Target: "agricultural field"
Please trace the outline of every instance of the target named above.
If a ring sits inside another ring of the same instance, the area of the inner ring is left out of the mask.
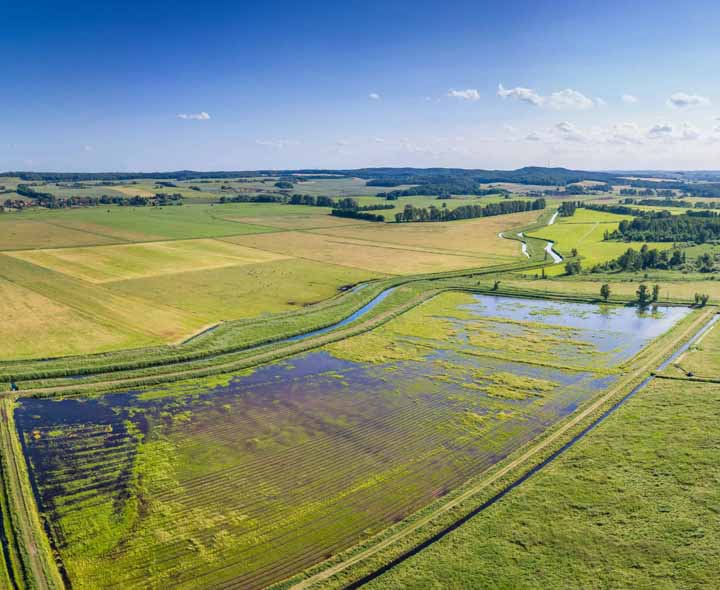
[[[0,314],[11,320],[0,323],[0,360],[79,354],[177,342],[220,321],[250,318],[304,307],[336,295],[342,287],[390,275],[400,275],[491,266],[522,259],[518,242],[498,238],[499,232],[538,217],[534,212],[439,224],[381,224],[330,217],[326,208],[256,203],[154,207],[102,207],[44,211],[38,210],[0,215],[0,278],[12,287],[12,296],[0,299]],[[29,317],[17,315],[21,310],[33,310]],[[54,317],[67,317],[68,322],[53,322]]]
[[[717,525],[718,488],[717,449],[720,444],[720,385],[669,381],[656,379],[574,447],[502,499],[441,540],[365,586],[372,590],[403,588],[511,588],[532,589],[555,588],[711,588],[717,585],[720,539],[720,529]]]
[[[60,400],[24,397],[15,415],[41,509],[50,526],[51,537],[74,588],[116,587],[131,588],[264,587],[346,548],[401,519],[481,473],[588,402],[614,382],[630,358],[689,312],[684,308],[662,308],[653,313],[639,313],[636,309],[450,293],[438,296],[370,332],[239,374],[99,397]]]

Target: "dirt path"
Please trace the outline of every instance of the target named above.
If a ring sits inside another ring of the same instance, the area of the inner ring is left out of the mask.
[[[293,585],[290,590],[304,590],[333,576],[360,562],[373,556],[390,546],[408,537],[438,517],[448,512],[485,489],[550,447],[586,418],[596,412],[641,377],[655,368],[657,364],[670,355],[680,342],[693,335],[707,323],[714,312],[709,310],[701,314],[686,328],[674,338],[651,353],[630,373],[621,378],[619,382],[593,403],[569,420],[547,437],[486,479],[404,528],[369,548],[351,556],[347,559]]]

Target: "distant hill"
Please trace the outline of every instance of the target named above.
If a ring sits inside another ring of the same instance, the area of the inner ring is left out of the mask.
[[[13,176],[28,181],[71,182],[92,181],[118,181],[134,179],[162,179],[189,180],[201,178],[216,178],[216,179],[297,174],[302,175],[326,175],[356,177],[367,179],[374,186],[396,186],[402,184],[434,184],[511,182],[524,184],[553,185],[565,185],[584,180],[593,180],[612,183],[621,176],[617,173],[582,171],[563,168],[524,167],[516,170],[493,170],[450,168],[370,168],[333,170],[323,169],[228,171],[194,171],[188,170],[144,173],[138,172],[124,172],[80,173],[15,171],[2,173],[0,176]]]

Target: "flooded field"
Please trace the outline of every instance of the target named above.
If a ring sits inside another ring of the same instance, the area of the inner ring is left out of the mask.
[[[50,524],[51,534],[74,588],[261,588],[316,563],[392,524],[477,475],[582,405],[613,382],[621,364],[689,312],[683,308],[664,308],[641,314],[635,309],[449,293],[441,295],[373,331],[294,358],[231,377],[183,383],[158,389],[65,400],[24,399],[15,415],[41,510]]]

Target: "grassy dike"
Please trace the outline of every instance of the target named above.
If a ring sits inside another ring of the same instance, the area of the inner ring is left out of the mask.
[[[657,367],[682,345],[687,342],[706,325],[714,314],[713,309],[695,310],[666,333],[647,346],[625,365],[625,372],[613,386],[598,398],[592,400],[551,431],[521,448],[501,463],[400,523],[386,530],[365,542],[297,576],[273,586],[273,590],[297,590],[353,587],[359,580],[366,580],[396,560],[400,560],[437,535],[444,536],[444,532],[465,520],[551,458],[576,437],[580,435],[644,381]]]
[[[0,400],[0,446],[3,490],[2,503],[3,530],[7,549],[3,552],[9,576],[15,587],[24,589],[55,590],[64,588],[64,584],[42,524],[36,505],[22,448],[17,436],[14,419],[14,400],[7,397]]]

